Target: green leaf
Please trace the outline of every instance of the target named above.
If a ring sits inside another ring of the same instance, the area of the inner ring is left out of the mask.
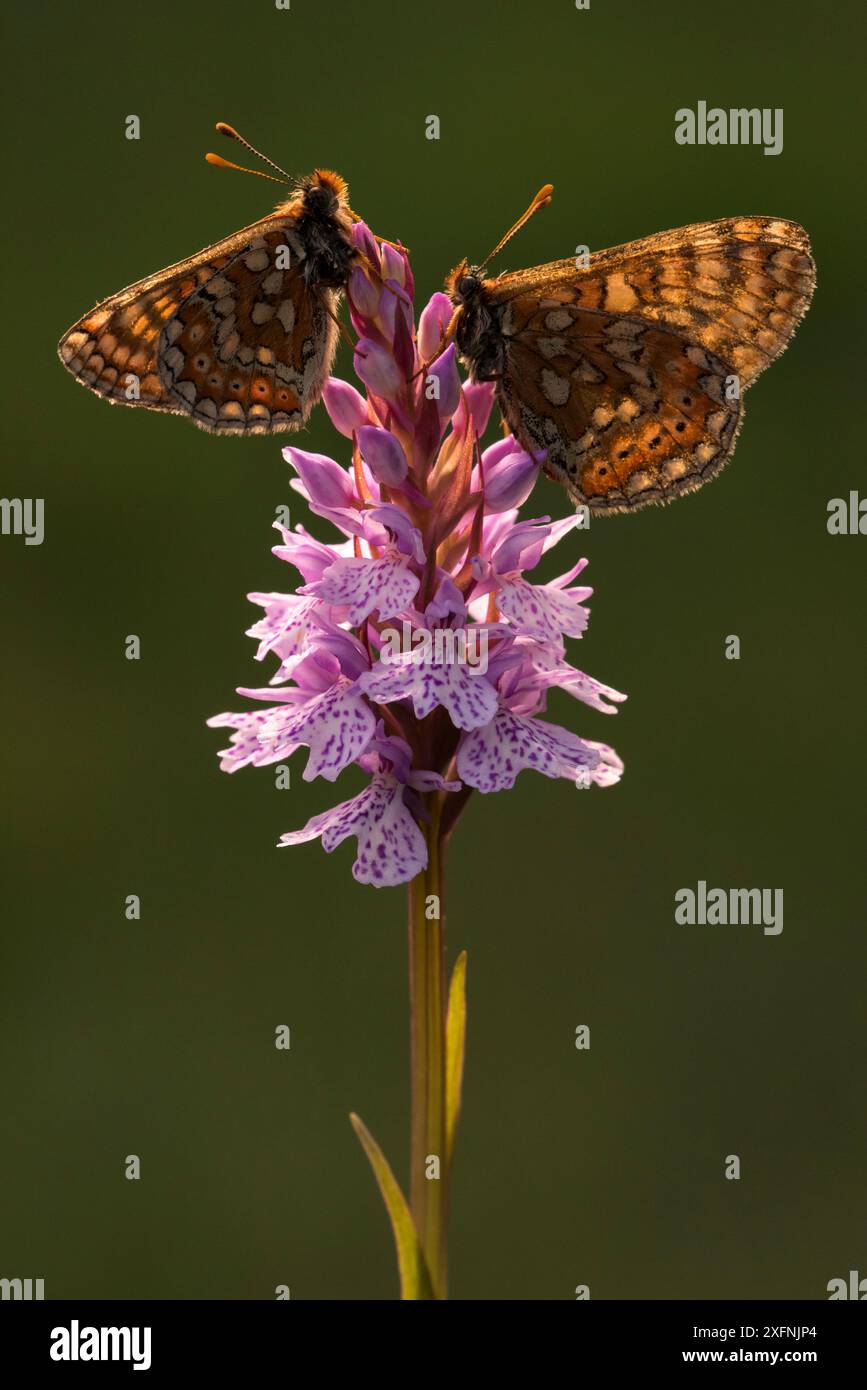
[[[397,1253],[402,1300],[435,1300],[435,1295],[414,1222],[407,1203],[387,1160],[376,1142],[360,1118],[351,1112],[350,1120],[371,1165],[391,1222]]]
[[[460,953],[455,963],[450,983],[446,1021],[446,1142],[447,1164],[451,1164],[461,1106],[466,1026],[466,980],[467,952]]]

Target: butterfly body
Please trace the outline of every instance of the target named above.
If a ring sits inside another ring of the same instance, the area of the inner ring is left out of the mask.
[[[58,349],[61,361],[80,382],[109,401],[188,416],[200,427],[214,433],[247,435],[298,429],[306,420],[330,372],[337,341],[336,309],[354,260],[346,185],[339,175],[319,169],[271,214],[197,254],[135,284],[99,304],[64,335]]]
[[[816,278],[806,233],[794,222],[756,217],[697,224],[594,254],[586,266],[569,259],[488,279],[463,261],[445,283],[456,310],[455,338],[473,379],[495,379],[499,407],[508,426],[527,449],[546,451],[546,471],[565,485],[574,501],[596,513],[631,510],[696,489],[719,471],[731,455],[741,421],[743,392],[784,348],[808,306]]]
[[[317,170],[317,174],[302,182],[303,208],[298,220],[297,235],[307,251],[302,271],[308,285],[343,290],[346,285],[356,254],[351,241],[352,219],[346,208],[346,185],[339,176]],[[285,204],[284,210],[292,205]]]
[[[497,380],[501,375],[505,364],[506,344],[501,311],[493,298],[492,291],[496,282],[486,282],[480,267],[470,267],[463,261],[450,278],[452,302],[462,309],[456,329],[456,343],[465,363],[470,363],[475,381]]]

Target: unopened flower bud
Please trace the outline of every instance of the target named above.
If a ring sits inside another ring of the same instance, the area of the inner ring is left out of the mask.
[[[401,444],[389,431],[375,426],[365,425],[358,432],[358,442],[363,460],[379,482],[390,487],[399,486],[407,476],[408,470],[407,460]]]
[[[446,294],[437,291],[432,297],[420,315],[417,338],[419,352],[423,360],[428,361],[432,359],[438,354],[443,336],[454,312],[452,303]]]
[[[491,465],[486,459],[484,469],[485,495],[486,509],[490,512],[503,512],[520,506],[527,499],[536,482],[542,456],[535,458],[521,450],[502,457]]]
[[[357,345],[354,361],[356,373],[374,395],[389,401],[396,399],[402,384],[397,367],[392,355],[371,339],[361,338]]]
[[[368,411],[364,399],[352,385],[340,379],[330,377],[323,388],[322,400],[331,421],[337,430],[346,437],[351,438],[353,433],[361,429],[368,421]]]

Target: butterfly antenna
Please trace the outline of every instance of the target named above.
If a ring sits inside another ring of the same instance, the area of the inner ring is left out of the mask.
[[[265,172],[251,169],[226,160],[218,155],[208,152],[205,156],[206,161],[215,166],[253,174],[279,184],[284,187],[288,181],[278,178]]]
[[[533,215],[551,202],[553,191],[553,185],[547,183],[537,193],[526,210],[501,239],[481,264],[480,268],[484,268],[505,246],[511,239],[530,219]]]
[[[282,176],[282,180],[289,183],[293,182],[292,178],[278,165],[254,147],[231,126],[223,122],[216,122],[216,130],[223,135],[238,142],[275,171]],[[239,169],[241,166],[228,165]],[[212,159],[208,162],[217,162]],[[244,172],[256,172],[250,170]]]

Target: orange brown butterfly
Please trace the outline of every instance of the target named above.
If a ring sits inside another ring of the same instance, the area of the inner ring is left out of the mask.
[[[480,267],[462,260],[445,282],[455,311],[442,341],[454,340],[474,380],[493,380],[503,420],[527,450],[547,452],[546,471],[593,514],[625,512],[694,491],[718,473],[732,453],[742,416],[742,394],[787,345],[810,302],[816,279],[807,233],[796,223],[772,217],[740,217],[696,224],[595,253],[584,266],[572,258],[485,279],[485,266],[525,222],[551,199],[552,187],[547,184]]]
[[[187,416],[204,430],[220,434],[250,435],[293,430],[301,427],[319,398],[333,361],[340,324],[336,314],[340,296],[358,255],[351,242],[351,224],[358,219],[349,206],[346,182],[337,174],[321,168],[297,183],[290,197],[267,216],[190,257],[135,283],[100,303],[67,331],[57,347],[62,362],[80,383],[112,402]],[[222,121],[216,130],[242,144],[283,177],[244,169],[275,182],[291,182],[288,175]],[[235,169],[242,167],[208,153],[209,163]]]

